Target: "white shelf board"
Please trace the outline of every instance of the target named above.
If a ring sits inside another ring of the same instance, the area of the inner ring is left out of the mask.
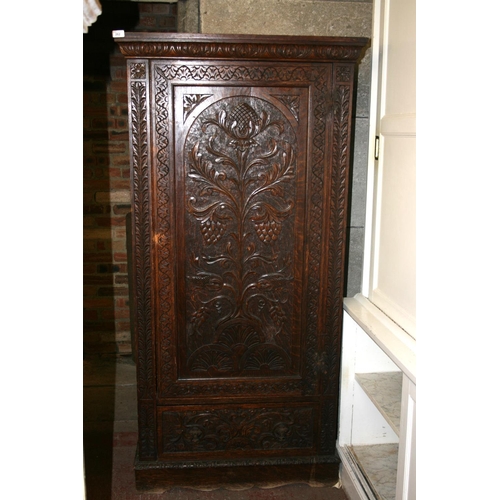
[[[351,450],[371,487],[377,497],[382,500],[395,500],[397,476],[398,448],[398,444],[380,444],[376,445],[352,446]]]
[[[402,372],[384,372],[378,373],[355,374],[355,379],[395,432],[399,436],[401,410],[402,378]]]
[[[363,330],[387,355],[403,372],[415,385],[416,383],[416,341],[379,309],[370,302],[367,298],[358,293],[354,298],[344,298],[344,309]]]

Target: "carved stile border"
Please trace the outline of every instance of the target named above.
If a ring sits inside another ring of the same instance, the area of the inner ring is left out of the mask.
[[[344,65],[338,64],[334,66],[333,119],[333,154],[330,205],[328,258],[330,263],[328,276],[326,317],[328,326],[323,337],[322,351],[326,354],[321,386],[322,394],[330,396],[339,394],[340,358],[345,260],[345,244],[346,234],[350,161],[349,156],[352,124],[350,114],[353,98],[354,74],[355,64]],[[336,435],[338,416],[338,400],[330,398],[323,401],[322,416],[321,443],[323,452],[335,452],[335,442],[330,437]]]
[[[156,455],[156,426],[155,409],[153,317],[152,294],[151,237],[152,231],[150,213],[151,198],[150,191],[149,130],[147,75],[147,62],[129,61],[129,113],[131,158],[132,206],[133,223],[132,227],[134,244],[133,265],[133,277],[135,304],[135,329],[138,346],[137,372],[139,439],[138,453],[142,459],[154,459]]]

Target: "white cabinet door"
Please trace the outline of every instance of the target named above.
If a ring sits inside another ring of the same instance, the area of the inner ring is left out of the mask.
[[[365,255],[363,294],[414,338],[416,309],[415,288],[416,218],[415,214],[416,152],[416,13],[415,0],[375,0],[374,9],[371,147],[369,169],[367,219],[367,244]]]

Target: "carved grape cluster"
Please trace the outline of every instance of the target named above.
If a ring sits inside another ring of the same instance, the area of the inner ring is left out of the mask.
[[[257,234],[260,240],[265,243],[271,243],[277,240],[280,233],[282,225],[279,221],[270,219],[254,223]]]
[[[227,223],[223,220],[217,219],[213,217],[210,217],[201,221],[201,232],[206,244],[209,245],[214,244],[221,239],[226,229]]]

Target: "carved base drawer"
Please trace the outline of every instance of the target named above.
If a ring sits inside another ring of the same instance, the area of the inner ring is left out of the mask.
[[[316,431],[313,425],[316,419],[317,409],[310,405],[279,405],[275,404],[253,405],[216,405],[209,408],[205,406],[187,406],[164,408],[159,409],[160,434],[159,441],[160,454],[171,459],[200,457],[200,454],[216,458],[221,455],[237,457],[274,456],[286,450],[295,454],[310,454],[314,452],[314,444],[316,440]]]

